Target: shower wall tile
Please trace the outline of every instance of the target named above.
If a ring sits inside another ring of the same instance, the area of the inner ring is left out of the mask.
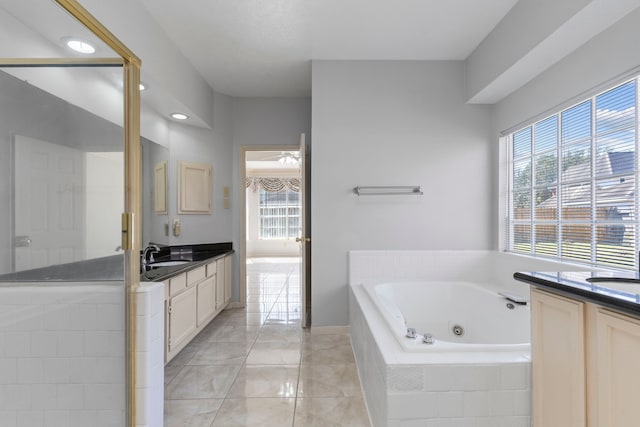
[[[24,284],[0,288],[0,426],[54,426],[121,425],[124,420],[124,285],[110,282],[105,284],[96,283],[44,286]]]

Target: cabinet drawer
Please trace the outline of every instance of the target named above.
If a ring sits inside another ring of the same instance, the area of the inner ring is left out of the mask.
[[[187,286],[190,286],[195,284],[200,281],[206,277],[206,266],[201,266],[186,273],[187,277]]]
[[[185,273],[174,277],[169,280],[169,295],[171,296],[175,295],[187,287],[187,282]]]
[[[206,276],[209,277],[214,276],[212,275],[216,274],[217,269],[216,268],[216,262],[213,262],[206,265]]]

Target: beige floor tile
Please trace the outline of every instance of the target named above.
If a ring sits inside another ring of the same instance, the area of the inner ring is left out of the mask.
[[[302,364],[354,364],[355,360],[349,338],[350,337],[343,335],[323,334],[315,335],[305,335],[303,346],[303,351]]]
[[[223,325],[237,325],[258,326],[262,326],[265,322],[268,317],[269,313],[251,313],[243,312],[243,313],[227,317],[221,320]]]
[[[164,382],[165,386],[169,384],[177,375],[182,369],[185,365],[167,365],[164,369]]]
[[[290,366],[284,365],[245,365],[239,372],[227,396],[228,397],[296,397],[299,371],[299,365],[294,365]]]
[[[291,398],[239,398],[237,399],[225,399],[215,418],[211,427],[287,427],[292,426],[295,406],[295,399]]]
[[[185,366],[180,372],[166,388],[165,393],[166,399],[187,399],[210,398],[221,398],[225,397],[231,386],[240,367],[239,365],[209,365],[207,366]]]
[[[253,342],[257,337],[261,327],[256,325],[234,324],[225,324],[209,332],[210,331],[203,331],[198,338],[202,341],[209,342]]]
[[[357,369],[355,364],[309,364],[301,366],[298,393],[298,397],[335,397],[354,396],[361,397],[362,395]]]
[[[246,364],[271,365],[284,365],[299,364],[301,355],[301,343],[262,342],[256,342],[253,346],[246,360]]]
[[[270,313],[271,310],[275,302],[260,301],[262,302],[249,302],[245,304],[245,309],[247,313],[258,313],[262,314],[262,313],[266,314]]]
[[[223,403],[223,399],[196,399],[192,400],[169,400],[165,401],[164,414],[164,427],[209,427],[211,424],[218,410]]]
[[[227,426],[274,427],[292,427],[294,423],[298,427],[318,426],[365,427],[369,425],[349,339],[348,328],[318,328],[315,333],[300,329],[301,314],[298,264],[286,263],[279,259],[247,264],[248,291],[247,308],[223,310],[165,369],[165,427],[222,427]]]
[[[302,329],[299,324],[287,325],[277,325],[270,324],[263,326],[257,338],[256,342],[301,342],[303,334]]]
[[[207,342],[191,359],[187,365],[214,365],[237,364],[242,364],[251,349],[252,342]]]
[[[295,420],[294,427],[365,427],[370,426],[370,424],[363,399],[358,397],[328,398],[298,398],[296,405]]]

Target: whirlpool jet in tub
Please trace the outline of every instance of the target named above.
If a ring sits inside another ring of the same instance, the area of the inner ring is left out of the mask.
[[[384,319],[387,325],[404,350],[413,352],[426,351],[504,351],[529,352],[530,343],[530,310],[527,301],[472,282],[426,281],[414,281],[364,285],[365,289]]]

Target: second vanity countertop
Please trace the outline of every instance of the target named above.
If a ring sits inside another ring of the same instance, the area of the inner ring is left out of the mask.
[[[573,298],[592,302],[625,312],[640,317],[640,277],[637,272],[625,271],[621,272],[599,271],[584,271],[582,272],[518,272],[513,275],[515,279],[529,284],[557,292]]]
[[[155,262],[173,261],[189,261],[186,263],[178,265],[157,267],[153,268],[153,264],[144,272],[141,275],[140,282],[159,282],[183,272],[208,263],[216,259],[234,252],[230,241],[224,243],[186,245],[165,247],[161,247],[159,252],[154,254],[154,258]]]

